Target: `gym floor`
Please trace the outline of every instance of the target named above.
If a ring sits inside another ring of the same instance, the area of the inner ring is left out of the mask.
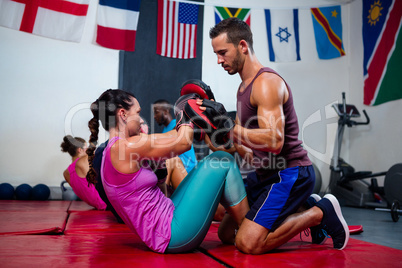
[[[356,239],[402,250],[402,218],[397,222],[393,222],[390,212],[377,211],[372,208],[364,208],[342,207],[342,211],[345,219],[348,225],[363,225],[363,233],[352,235],[351,237]]]
[[[323,245],[311,244],[311,238],[304,232],[297,235],[288,242],[270,253],[259,255],[250,255],[241,253],[232,245],[223,245],[217,237],[218,223],[213,223],[200,247],[192,252],[183,254],[160,254],[150,251],[136,234],[132,233],[125,224],[118,224],[111,211],[98,211],[81,201],[34,201],[0,200],[0,267],[38,267],[42,268],[67,267],[196,267],[204,266],[213,267],[265,267],[269,266],[290,267],[368,267],[399,267],[402,260],[402,220],[396,222],[392,221],[390,212],[377,211],[370,209],[343,207],[342,211],[351,231],[358,225],[363,225],[363,232],[351,234],[347,247],[343,250],[333,250],[332,240],[328,239]]]

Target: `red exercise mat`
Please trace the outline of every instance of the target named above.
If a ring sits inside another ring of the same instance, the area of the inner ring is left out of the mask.
[[[63,232],[65,227],[68,214],[64,211],[46,211],[34,210],[32,211],[0,211],[0,235],[7,235],[11,234],[15,235],[28,234],[59,234]]]
[[[225,245],[221,243],[217,235],[217,226],[212,225],[206,237],[200,247],[209,254],[230,266],[237,267],[300,267],[383,267],[397,267],[402,261],[402,251],[388,247],[379,245],[350,238],[347,247],[343,250],[337,250],[332,248],[332,240],[328,239],[323,245],[319,245],[311,244],[311,238],[306,237],[304,233],[296,236],[287,243],[275,250],[269,253],[260,255],[254,255],[244,254],[239,251],[232,245]]]
[[[349,230],[350,234],[358,234],[362,232],[363,232],[363,226],[361,225],[349,225],[348,228],[349,226]]]
[[[113,235],[76,235],[70,236],[66,235],[52,236],[0,236],[0,262],[2,268],[18,267],[38,267],[42,268],[67,267],[160,267],[206,267],[210,268],[219,267],[223,267],[219,262],[198,251],[192,253],[182,254],[163,254],[155,253],[148,249],[142,241],[134,234],[117,234]]]
[[[80,211],[89,211],[96,210],[96,208],[87,204],[86,202],[82,201],[72,201],[71,205],[68,210],[69,212]]]
[[[100,211],[95,210],[91,211],[82,211],[70,212],[70,214],[65,231],[65,235],[78,234],[91,234],[102,233],[106,234],[108,233],[112,234],[119,233],[132,233],[130,229],[124,224],[118,223],[115,217],[111,211]]]
[[[66,212],[70,205],[72,201],[42,201],[8,200],[0,200],[0,211],[62,211]]]

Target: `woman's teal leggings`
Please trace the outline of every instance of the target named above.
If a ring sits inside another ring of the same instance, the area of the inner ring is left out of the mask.
[[[219,151],[213,153],[202,160],[197,165],[185,178],[174,192],[171,198],[175,206],[174,214],[171,225],[171,239],[166,252],[169,253],[178,253],[192,250],[199,246],[206,235],[208,231],[219,202],[225,207],[237,205],[246,197],[246,192],[240,172],[234,158],[226,152]]]

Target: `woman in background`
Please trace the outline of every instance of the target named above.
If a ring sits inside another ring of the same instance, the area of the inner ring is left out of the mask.
[[[65,180],[69,183],[72,188],[74,192],[80,199],[99,210],[105,210],[107,206],[105,202],[101,199],[98,192],[93,184],[89,184],[86,179],[86,175],[89,169],[88,159],[88,155],[86,153],[86,144],[85,140],[79,137],[73,137],[70,135],[68,135],[63,138],[63,142],[61,144],[61,148],[62,152],[68,152],[72,158],[72,163],[68,167],[63,173]]]

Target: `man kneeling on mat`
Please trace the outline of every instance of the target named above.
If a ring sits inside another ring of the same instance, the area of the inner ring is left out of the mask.
[[[231,121],[222,104],[205,99],[189,99],[184,109],[187,116],[191,118],[196,130],[200,128],[204,136],[210,139],[213,150],[229,148],[233,145],[239,154],[250,161],[257,171],[249,174],[246,181],[248,200],[251,208],[240,226],[230,215],[226,215],[219,229],[219,237],[226,243],[235,243],[236,247],[244,253],[259,254],[268,252],[282,245],[307,228],[311,228],[312,242],[318,244],[324,243],[327,234],[332,237],[334,249],[343,249],[347,245],[349,237],[348,227],[342,215],[339,203],[333,195],[326,195],[321,199],[318,195],[311,196],[315,181],[315,176],[312,164],[298,137],[299,131],[297,118],[293,103],[293,97],[289,86],[275,71],[262,65],[254,54],[252,35],[249,25],[237,18],[230,18],[220,22],[210,30],[213,49],[217,56],[219,64],[230,74],[239,74],[242,81],[237,92],[237,111],[236,122]],[[299,210],[304,204],[307,209],[299,213]]]

